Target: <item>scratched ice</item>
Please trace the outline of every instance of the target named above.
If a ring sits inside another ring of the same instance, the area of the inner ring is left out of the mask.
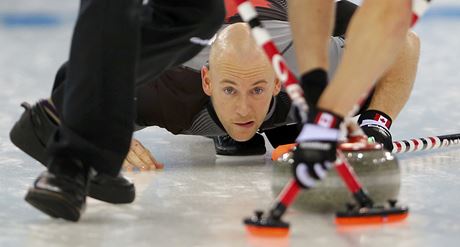
[[[270,187],[271,163],[263,159],[246,161],[228,162],[215,158],[212,142],[207,138],[174,136],[155,128],[135,134],[166,166],[164,171],[128,174],[136,183],[138,196],[134,204],[122,206],[111,205],[89,199],[88,207],[81,221],[77,224],[51,219],[37,211],[23,201],[26,189],[44,168],[14,147],[8,140],[8,131],[21,112],[19,105],[23,100],[31,102],[49,94],[56,69],[66,59],[73,21],[79,1],[43,0],[1,0],[0,5],[0,150],[0,247],[19,246],[213,246],[408,246],[457,246],[460,239],[460,217],[458,213],[460,206],[460,150],[453,149],[400,156],[402,175],[400,201],[409,205],[412,213],[405,223],[354,229],[338,229],[333,223],[333,214],[319,214],[293,209],[285,217],[293,224],[290,239],[267,241],[248,238],[241,222],[243,217],[248,216],[254,209],[267,207],[273,198]],[[433,3],[434,11],[415,28],[422,40],[422,54],[417,81],[411,99],[393,126],[394,139],[399,139],[460,132],[459,83],[460,4],[455,0],[440,0]],[[10,13],[22,14],[43,13],[54,18],[58,23],[32,26],[10,25],[3,18]]]

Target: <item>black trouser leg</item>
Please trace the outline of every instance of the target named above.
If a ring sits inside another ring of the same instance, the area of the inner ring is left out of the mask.
[[[102,27],[94,25],[89,17],[99,11],[100,4],[88,0],[83,6],[76,28],[71,51],[71,56],[67,65],[62,67],[57,76],[57,83],[65,77],[63,86],[55,84],[53,97],[63,122],[50,146],[51,153],[56,156],[72,155],[93,166],[97,171],[115,175],[119,172],[122,162],[128,150],[133,127],[134,111],[133,101],[134,97],[134,65],[136,61],[137,41],[137,17],[135,13],[137,5],[128,0],[120,1],[126,4],[125,12],[121,13],[109,8],[104,10],[106,14],[94,18],[108,26],[107,32],[101,32]],[[210,39],[221,25],[225,14],[223,2],[219,0],[155,0],[148,5],[152,13],[142,26],[141,55],[138,61],[136,81],[140,83],[155,79],[167,68],[183,63],[197,54],[204,47],[190,42],[191,37]],[[105,0],[103,2],[110,6],[119,1]],[[104,16],[111,19],[117,19],[112,23],[104,22]],[[119,17],[124,13],[123,18]]]
[[[70,157],[78,159],[93,166],[96,170],[113,175],[117,175],[129,146],[133,127],[134,109],[133,102],[134,92],[135,68],[140,41],[140,2],[136,0],[82,0],[79,14],[72,39],[71,50],[64,83],[64,94],[62,100],[61,125],[49,144],[49,150],[52,156],[66,159]]]
[[[225,15],[225,8],[223,0],[152,0],[147,7],[151,14],[145,18],[142,27],[142,44],[140,58],[140,63],[138,69],[137,84],[143,84],[149,82],[158,77],[165,69],[179,65],[189,60],[201,51],[204,46],[190,42],[191,38],[206,40],[212,38],[224,21]]]

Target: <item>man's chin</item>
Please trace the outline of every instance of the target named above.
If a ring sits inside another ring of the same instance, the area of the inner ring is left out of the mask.
[[[231,135],[230,133],[230,137],[234,140],[240,142],[245,142],[250,140],[255,134],[254,132],[252,135]]]
[[[229,126],[229,128],[225,128],[228,135],[234,140],[240,142],[245,142],[249,140],[254,137],[256,133],[258,128],[254,128],[256,126],[253,126],[253,128],[241,128],[236,126]]]

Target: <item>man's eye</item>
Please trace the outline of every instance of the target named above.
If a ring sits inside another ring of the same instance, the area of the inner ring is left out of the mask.
[[[237,91],[233,88],[231,87],[227,87],[225,88],[224,89],[224,93],[228,95],[231,95],[235,93]]]
[[[261,94],[265,91],[263,90],[265,89],[258,87],[253,89],[253,93],[257,95]]]

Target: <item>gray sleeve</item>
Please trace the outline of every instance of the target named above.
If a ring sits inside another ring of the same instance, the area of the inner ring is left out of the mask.
[[[341,37],[331,37],[329,49],[329,78],[333,78],[332,77],[335,73],[339,63],[340,63],[343,53],[345,46],[345,40]]]
[[[329,69],[328,73],[330,78],[334,75],[342,56],[345,44],[345,42],[343,38],[339,37],[331,37],[330,41],[329,52]],[[296,57],[294,48],[292,45],[284,54],[284,56],[288,65],[293,71],[295,75],[300,76],[298,70]]]

